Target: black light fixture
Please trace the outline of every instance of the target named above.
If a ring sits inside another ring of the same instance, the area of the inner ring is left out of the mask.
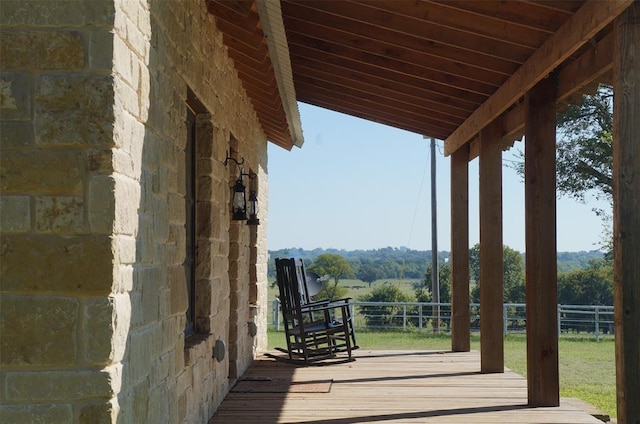
[[[232,209],[232,220],[247,220],[246,207],[246,200],[245,187],[241,177],[236,180],[233,190]]]
[[[259,225],[259,220],[257,217],[258,210],[256,190],[250,190],[249,204],[247,206],[246,189],[243,179],[245,176],[252,180],[256,178],[256,174],[244,173],[243,168],[240,166],[244,163],[244,159],[238,160],[228,155],[228,153],[224,163],[226,166],[230,160],[234,162],[238,168],[239,172],[239,175],[235,182],[233,187],[232,208],[232,220],[237,221],[247,221],[247,225]],[[249,219],[247,216],[247,212],[249,212]]]
[[[257,195],[255,190],[250,190],[249,201],[247,209],[248,210],[249,218],[247,222],[248,225],[258,225],[260,224],[259,220],[257,216],[258,212],[258,206]]]

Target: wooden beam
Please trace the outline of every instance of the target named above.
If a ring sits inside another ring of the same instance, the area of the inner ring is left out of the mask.
[[[451,334],[452,352],[470,352],[470,346],[469,273],[469,196],[468,145],[454,152],[451,158],[451,272],[451,298],[452,302],[451,323],[452,327]]]
[[[521,97],[538,82],[545,77],[613,20],[633,2],[633,0],[616,0],[604,1],[590,0],[579,10],[537,51],[484,103],[452,134],[445,141],[445,155],[449,155],[472,139],[479,131],[493,121]]]
[[[553,78],[547,78],[534,87],[526,96],[525,160],[526,286],[527,361],[528,398],[530,406],[559,406],[559,390],[557,324],[557,258],[556,235],[556,151],[555,135],[556,131],[555,82]]]
[[[480,201],[480,311],[481,351],[481,369],[482,373],[504,372],[503,306],[503,241],[502,218],[502,152],[497,141],[500,135],[500,128],[496,126],[487,126],[480,133],[479,181]]]
[[[582,97],[580,90],[584,91],[598,79],[602,79],[612,69],[613,43],[613,33],[607,35],[576,59],[561,70],[558,75],[557,102],[569,101],[571,97],[576,96]],[[525,108],[523,103],[519,103],[497,119],[503,129],[502,146],[504,148],[515,140],[521,138],[524,130]],[[472,146],[469,158],[471,160],[478,156],[478,149],[473,147],[473,139],[469,142]]]
[[[640,22],[640,2],[636,2],[616,20],[614,27],[615,35],[614,62],[614,132],[613,155],[614,195],[614,290],[616,349],[617,404],[618,423],[635,423],[640,419],[640,307],[640,203]]]

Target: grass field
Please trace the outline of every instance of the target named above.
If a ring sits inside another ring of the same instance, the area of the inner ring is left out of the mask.
[[[614,354],[614,342],[612,338],[604,338],[597,342],[592,338],[563,336],[559,339],[560,393],[561,397],[576,397],[588,402],[612,417],[616,417],[615,359]],[[357,330],[358,344],[364,349],[382,349],[411,350],[415,349],[434,350],[450,350],[451,346],[449,335],[435,335],[415,331],[399,332],[401,331],[375,332]],[[518,374],[526,377],[526,340],[524,335],[516,334],[505,337],[505,365]],[[269,348],[285,345],[283,333],[269,330]],[[480,350],[479,336],[472,334],[471,345],[472,350]]]

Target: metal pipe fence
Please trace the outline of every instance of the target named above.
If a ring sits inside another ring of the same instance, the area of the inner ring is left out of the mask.
[[[352,313],[356,328],[363,328],[376,330],[407,330],[430,331],[442,334],[450,334],[451,326],[451,303],[399,302],[370,302],[352,301]],[[599,341],[601,335],[613,334],[614,319],[613,314],[613,306],[593,305],[557,305],[558,334],[591,334]],[[503,308],[503,332],[505,336],[511,333],[525,333],[526,327],[526,304],[504,303]],[[476,303],[470,303],[470,327],[472,332],[480,332],[480,305]],[[275,299],[272,303],[271,318],[271,325],[276,330],[280,330],[281,324],[281,319],[279,300]]]

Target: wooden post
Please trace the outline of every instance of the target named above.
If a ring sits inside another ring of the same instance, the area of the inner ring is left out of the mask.
[[[481,371],[485,373],[504,372],[503,306],[503,244],[502,221],[502,154],[499,141],[500,133],[499,127],[492,125],[481,130],[480,135],[479,174],[480,188],[480,308],[481,354]]]
[[[451,159],[451,280],[452,318],[451,322],[452,328],[451,335],[452,351],[459,352],[470,352],[469,271],[469,185],[468,179],[469,143],[454,152]]]
[[[525,115],[525,200],[526,244],[526,300],[528,401],[530,406],[559,406],[558,336],[557,321],[557,269],[556,224],[556,127],[555,78],[548,77],[530,90],[525,97],[526,110]]]
[[[614,301],[616,348],[617,402],[617,422],[623,424],[637,423],[640,419],[640,305],[640,2],[635,2],[617,18],[614,25],[615,39],[613,64],[614,74],[614,123],[613,160],[614,200]]]

